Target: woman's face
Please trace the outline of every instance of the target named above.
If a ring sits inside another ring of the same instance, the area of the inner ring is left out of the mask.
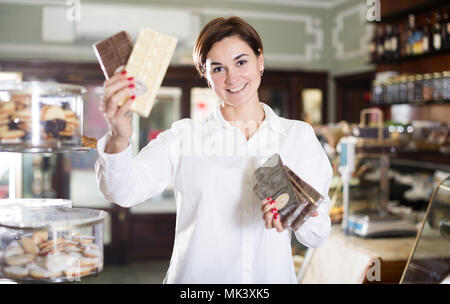
[[[261,81],[260,73],[264,68],[263,55],[256,56],[254,52],[246,42],[237,36],[231,36],[223,39],[213,45],[206,57],[206,77],[216,95],[226,104],[236,107],[248,102],[259,102],[258,93],[257,91]]]

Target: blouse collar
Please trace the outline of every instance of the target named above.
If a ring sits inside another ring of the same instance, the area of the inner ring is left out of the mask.
[[[266,103],[260,102],[262,106],[265,113],[265,118],[263,122],[259,128],[264,129],[262,128],[269,127],[273,131],[280,134],[284,135],[287,133],[283,126],[282,122],[282,118],[277,115]],[[225,128],[234,128],[229,122],[225,120],[220,110],[220,104],[218,104],[213,112],[214,119],[219,121],[221,125]]]

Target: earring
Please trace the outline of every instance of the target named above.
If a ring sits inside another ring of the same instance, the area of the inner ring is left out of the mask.
[[[261,78],[263,76],[264,70],[261,70],[260,73]]]

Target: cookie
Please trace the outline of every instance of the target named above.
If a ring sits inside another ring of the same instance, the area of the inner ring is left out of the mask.
[[[13,119],[17,119],[20,121],[31,122],[32,115],[31,112],[31,108],[26,108],[19,111],[16,111],[13,116],[15,118]]]
[[[64,110],[60,107],[56,106],[44,106],[41,110],[41,120],[44,121],[56,120],[57,119],[61,120],[65,120],[65,114]]]
[[[26,135],[26,132],[22,130],[0,130],[0,139],[17,139],[21,138]]]
[[[42,250],[48,247],[60,245],[58,244],[64,244],[66,240],[64,238],[60,237],[55,240],[57,241],[53,240],[49,240],[40,244],[38,246],[40,250]]]
[[[74,235],[73,237],[72,235],[72,240],[76,242],[78,242],[82,244],[90,244],[94,242],[95,237],[91,236]]]
[[[94,266],[98,263],[100,262],[100,260],[99,258],[83,257],[79,259],[81,267]]]
[[[4,253],[3,257],[6,258],[11,256],[22,255],[24,254],[24,251],[21,245],[16,241],[14,241],[7,247]]]
[[[4,275],[5,275],[10,278],[17,278],[19,279],[28,276],[29,270],[23,267],[13,266],[6,266],[8,267],[4,267],[3,271]]]
[[[15,110],[15,106],[14,102],[10,101],[6,102],[0,102],[0,116],[3,117],[8,116],[13,114]]]
[[[21,240],[21,244],[25,252],[25,253],[29,253],[35,255],[36,255],[39,253],[39,249],[32,239],[33,238],[26,237],[22,237]]]
[[[36,256],[32,254],[24,254],[22,255],[17,255],[6,257],[5,260],[6,263],[11,266],[22,266],[32,262],[35,258]]]
[[[58,277],[62,275],[62,272],[60,271],[50,271],[44,268],[39,267],[35,267],[37,268],[31,269],[29,273],[32,278],[39,279],[49,279]]]
[[[87,257],[96,258],[100,257],[101,253],[99,249],[92,248],[88,248],[83,251],[83,256]]]
[[[44,231],[37,231],[33,233],[32,239],[35,244],[38,245],[47,241],[48,239],[48,232]]]
[[[22,106],[23,107],[30,107],[31,105],[31,95],[25,94],[14,94],[13,96],[12,94],[10,101],[15,103],[16,105],[16,107]]]
[[[62,253],[58,253],[54,254],[48,255],[45,263],[46,268],[50,271],[62,271],[62,272],[71,267],[78,266],[80,266],[80,259],[79,259],[68,254]]]

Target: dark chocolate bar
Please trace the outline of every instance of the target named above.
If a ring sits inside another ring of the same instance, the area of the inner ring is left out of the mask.
[[[256,184],[253,189],[254,191],[261,200],[270,197],[275,199],[282,194],[286,193],[290,196],[287,204],[278,210],[283,227],[290,227],[295,231],[308,219],[310,215],[324,199],[322,195],[299,177],[291,170],[286,166],[283,165],[279,154],[274,154],[260,167],[255,171],[256,179]]]
[[[106,79],[109,79],[117,70],[120,66],[125,66],[129,58],[133,48],[133,44],[128,33],[126,31],[122,31],[112,36],[93,45],[94,50],[101,67]]]

